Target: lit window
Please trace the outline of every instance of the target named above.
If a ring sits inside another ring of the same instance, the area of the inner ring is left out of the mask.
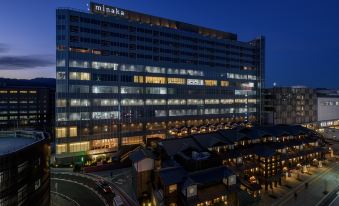
[[[90,68],[90,65],[88,61],[82,61],[74,60],[70,60],[69,63],[69,67],[73,67],[86,68]]]
[[[168,105],[186,105],[186,100],[184,99],[168,99]]]
[[[166,78],[164,77],[156,77],[146,76],[145,79],[145,83],[160,84],[166,84]]]
[[[144,101],[141,99],[122,99],[121,101],[121,105],[128,106],[142,106],[144,105]]]
[[[186,84],[186,80],[183,78],[168,78],[167,81],[168,79],[168,84],[182,84],[182,85]]]
[[[70,102],[70,106],[86,106],[84,107],[90,106],[90,101],[87,99],[71,99]]]
[[[69,130],[69,136],[72,137],[76,137],[77,135],[77,127],[76,126],[74,127],[70,127]]]
[[[67,136],[66,132],[66,128],[64,127],[59,127],[61,128],[56,128],[56,137],[58,138],[62,138]]]
[[[89,150],[89,143],[87,140],[86,142],[82,142],[72,143],[69,144],[69,148],[70,152],[76,152],[85,151]]]
[[[72,80],[90,80],[90,73],[80,72],[70,72],[69,75],[69,79]]]
[[[94,99],[93,102],[94,106],[114,106],[118,105],[118,100],[116,99]]]
[[[56,101],[56,107],[66,107],[66,99],[59,99],[57,100]]]
[[[203,80],[197,79],[187,79],[187,85],[204,85],[204,84]]]
[[[164,99],[146,99],[146,102],[145,100],[146,105],[166,105],[166,100]]]
[[[143,137],[141,136],[133,136],[131,137],[123,137],[122,140],[122,145],[130,145],[141,144],[143,141]]]
[[[166,73],[166,69],[161,67],[158,67],[146,66],[145,71],[149,73]]]
[[[221,86],[224,87],[228,87],[229,85],[229,81],[222,80],[221,82]]]
[[[92,64],[92,68],[97,69],[106,69],[117,70],[118,68],[118,64],[114,63],[102,62],[93,61]]]
[[[177,191],[177,184],[172,184],[174,185],[169,185],[168,190],[170,194]]]
[[[67,144],[57,144],[56,147],[56,153],[59,154],[67,152]]]
[[[134,83],[143,83],[144,81],[144,77],[142,76],[134,76]]]
[[[118,93],[118,87],[116,86],[93,86],[92,89],[92,93]]]
[[[205,85],[208,86],[217,86],[217,80],[205,80]]]
[[[106,112],[93,112],[92,114],[92,118],[95,119],[118,119],[119,113],[118,111],[110,111]]]

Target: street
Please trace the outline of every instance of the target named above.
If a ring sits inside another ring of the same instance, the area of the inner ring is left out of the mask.
[[[60,200],[65,195],[69,202],[73,202],[68,205],[79,205],[83,206],[90,205],[99,205],[97,206],[106,205],[113,205],[113,199],[115,195],[120,195],[125,205],[133,206],[138,204],[133,200],[122,190],[112,183],[98,176],[91,174],[86,174],[66,172],[52,171],[51,178],[51,190],[54,197],[59,193],[61,194],[58,200]],[[105,193],[97,187],[97,181],[104,181],[110,185],[113,190],[113,193]],[[60,205],[65,206],[62,204],[52,204],[55,205]]]

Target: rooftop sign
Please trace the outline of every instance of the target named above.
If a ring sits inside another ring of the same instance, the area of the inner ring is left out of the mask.
[[[102,4],[100,4],[92,2],[90,4],[90,9],[92,13],[96,13],[108,15],[117,16],[124,16],[126,15],[126,11],[118,8],[116,7],[109,6]]]

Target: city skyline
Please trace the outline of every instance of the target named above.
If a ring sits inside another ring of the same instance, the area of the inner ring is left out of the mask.
[[[337,21],[335,10],[337,4],[334,0],[321,5],[311,1],[306,5],[302,2],[295,3],[291,1],[284,2],[284,4],[274,4],[270,2],[252,3],[244,3],[219,2],[219,4],[209,4],[206,0],[192,7],[191,1],[180,2],[170,1],[155,2],[148,4],[144,1],[102,1],[98,0],[95,2],[113,5],[117,7],[154,15],[220,30],[237,33],[240,40],[249,41],[254,36],[264,35],[266,39],[266,86],[270,87],[275,81],[278,86],[299,85],[305,85],[311,87],[339,87],[335,81],[337,74],[335,68],[336,64],[335,58],[338,54],[337,46],[339,29],[333,26]],[[18,78],[55,77],[55,25],[55,9],[59,7],[70,7],[85,10],[89,1],[55,1],[47,3],[43,1],[37,0],[28,3],[15,1],[5,2],[0,10],[5,18],[0,19],[0,27],[5,29],[0,38],[0,77]],[[224,13],[225,8],[233,8]],[[313,80],[314,75],[318,77],[317,81]],[[11,21],[6,22],[7,17],[11,18]],[[14,10],[17,15],[13,16]],[[23,6],[18,7],[18,3]],[[41,32],[42,27],[45,31]]]

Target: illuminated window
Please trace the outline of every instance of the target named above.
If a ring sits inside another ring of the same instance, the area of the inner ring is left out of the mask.
[[[93,112],[92,114],[92,118],[95,119],[118,119],[119,113],[118,111],[109,111],[105,112]]]
[[[118,105],[118,100],[116,99],[94,99],[93,102],[94,106],[114,106]]]
[[[90,68],[90,65],[88,61],[71,60],[70,60],[69,63],[69,67],[73,67],[86,68]]]
[[[85,142],[71,143],[69,144],[69,148],[70,152],[76,152],[85,151],[89,150],[89,142],[87,141]]]
[[[197,79],[187,79],[187,85],[204,85],[204,84],[203,80]]]
[[[219,104],[219,99],[205,99],[205,104]]]
[[[174,185],[169,185],[168,190],[170,194],[177,191],[177,184],[172,184]]]
[[[140,65],[136,65],[124,64],[120,64],[119,69],[121,71],[137,72],[143,72],[143,70],[144,66]]]
[[[15,90],[11,90],[10,93],[17,93],[17,91]]]
[[[203,105],[204,104],[204,100],[202,99],[187,99],[187,105]]]
[[[168,105],[186,105],[186,100],[184,99],[168,99]]]
[[[57,144],[56,147],[56,153],[59,154],[67,152],[67,144]]]
[[[57,113],[57,121],[67,121],[67,113]]]
[[[146,102],[145,100],[146,105],[166,105],[166,100],[164,99],[146,99]]]
[[[86,99],[71,99],[70,102],[70,106],[83,106],[87,107],[90,106],[90,100]]]
[[[66,129],[66,127],[58,127],[60,128],[56,128],[56,137],[58,138],[62,138],[67,136]]]
[[[151,73],[166,73],[166,69],[161,67],[146,66],[145,69],[146,72]]]
[[[221,82],[221,86],[224,87],[228,87],[229,85],[229,81],[222,80]]]
[[[69,50],[70,52],[85,53],[90,53],[90,50],[86,48],[80,48],[74,47],[70,47]]]
[[[205,81],[205,85],[208,86],[217,86],[217,80],[203,80]]]
[[[105,139],[97,140],[93,140],[92,145],[93,148],[91,149],[98,149],[113,148],[117,148],[118,146],[118,138],[113,138],[109,139]]]
[[[148,94],[167,94],[167,90],[166,87],[146,87],[145,93]]]
[[[160,84],[166,84],[166,78],[164,77],[156,77],[146,76],[145,79],[145,83]]]
[[[121,105],[128,106],[142,106],[144,105],[144,101],[141,99],[122,99],[121,101]]]
[[[76,137],[77,135],[77,127],[76,126],[74,127],[70,127],[69,130],[69,136],[72,137]]]
[[[114,63],[102,62],[93,61],[92,64],[92,68],[97,69],[105,69],[118,70],[118,64]]]
[[[90,73],[80,72],[70,72],[69,75],[69,79],[72,80],[90,80]]]
[[[166,117],[167,115],[167,110],[154,110],[155,117]]]
[[[142,94],[143,92],[143,88],[141,87],[135,87],[121,86],[120,93],[123,94]]]
[[[56,107],[66,107],[66,99],[59,99],[57,100],[56,101]]]
[[[221,99],[220,102],[222,104],[233,104],[234,103],[234,99]]]
[[[7,92],[7,90],[0,90],[0,94],[8,93]]]
[[[94,85],[92,88],[92,93],[118,93],[118,87],[116,86],[98,86]]]
[[[143,137],[141,136],[133,136],[131,137],[123,137],[122,140],[122,145],[130,145],[141,144],[143,141]]]
[[[168,78],[167,80],[168,84],[182,84],[182,85],[186,84],[186,80],[183,78]]]
[[[144,81],[144,77],[142,76],[134,76],[134,83],[143,83]]]
[[[22,90],[18,93],[26,94],[28,92],[26,91]]]

